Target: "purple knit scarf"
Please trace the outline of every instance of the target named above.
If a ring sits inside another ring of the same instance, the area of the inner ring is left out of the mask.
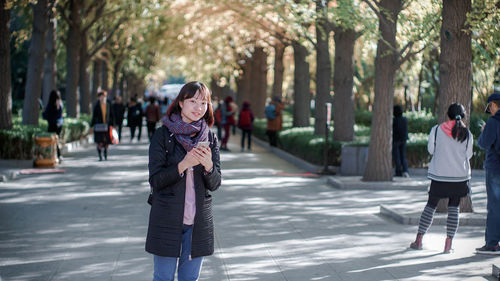
[[[170,117],[166,115],[161,120],[164,125],[174,134],[178,142],[183,146],[186,151],[190,151],[199,141],[207,141],[208,139],[209,128],[206,122],[203,118],[197,121],[190,123],[185,123],[179,114],[172,114]],[[193,139],[191,136],[192,134],[197,134]]]

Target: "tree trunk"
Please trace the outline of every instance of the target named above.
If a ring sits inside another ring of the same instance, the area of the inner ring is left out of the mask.
[[[101,81],[102,73],[101,71],[102,63],[100,59],[96,58],[93,63],[92,83],[91,100],[91,104],[93,104],[95,100],[96,102],[97,96],[97,92],[101,86]]]
[[[90,91],[90,75],[89,70],[90,58],[88,52],[88,44],[87,33],[82,31],[81,34],[80,60],[79,69],[79,76],[80,108],[80,112],[86,114],[90,114],[91,112],[92,103]]]
[[[121,59],[117,59],[114,64],[113,66],[112,83],[112,88],[110,96],[110,99],[113,99],[117,94],[119,80],[119,76],[121,67]]]
[[[239,62],[240,71],[240,75],[237,80],[237,84],[238,92],[236,99],[237,104],[241,105],[243,101],[250,101],[253,107],[253,103],[251,101],[251,93],[252,83],[256,82],[251,78],[252,72],[253,62],[255,58],[254,57],[255,50],[253,50],[251,58],[244,55],[240,55]],[[222,99],[224,99],[226,95],[222,94]]]
[[[121,77],[120,80],[119,84],[120,94],[122,98],[123,101],[127,101],[128,100],[128,96],[126,91],[125,78],[126,73],[122,71],[120,77]]]
[[[274,46],[274,77],[272,93],[272,97],[282,97],[282,92],[284,72],[284,65],[283,61],[284,53],[286,46],[280,41],[278,41]]]
[[[335,46],[334,81],[333,117],[334,123],[334,131],[333,136],[335,141],[352,141],[354,138],[354,126],[355,122],[354,113],[354,103],[353,84],[354,66],[353,59],[355,42],[357,38],[355,30],[351,29],[335,28],[334,33]]]
[[[267,53],[265,52],[263,47],[256,47],[253,54],[252,67],[252,72],[251,76],[254,80],[252,81],[251,88],[250,102],[254,113],[257,118],[264,118],[266,113],[264,113],[267,94]]]
[[[329,49],[329,28],[327,16],[328,1],[322,0],[316,0],[316,12],[318,17],[316,21],[316,80],[315,116],[315,126],[314,133],[317,135],[325,135],[326,113],[325,104],[331,100],[330,94],[331,74],[331,65]]]
[[[57,66],[56,62],[57,50],[57,35],[56,31],[57,27],[57,19],[52,11],[50,11],[49,16],[50,20],[49,21],[46,39],[46,56],[44,64],[43,82],[42,93],[43,100],[43,104],[46,105],[49,99],[50,93],[53,90],[57,90]]]
[[[102,60],[101,71],[102,76],[101,85],[101,89],[107,91],[109,91],[109,72],[108,61],[106,60]],[[137,94],[139,93],[134,93],[134,95]]]
[[[399,65],[399,53],[392,51],[397,48],[396,39],[398,15],[402,8],[402,0],[381,0],[380,7],[384,12],[379,13],[383,18],[379,19],[379,31],[382,37],[378,40],[377,51],[375,61],[375,92],[369,149],[368,160],[363,177],[363,181],[392,181],[392,124],[394,89],[394,81],[397,69]]]
[[[421,111],[422,101],[422,86],[423,78],[424,66],[424,62],[423,60],[426,58],[422,57],[422,63],[421,61],[420,67],[418,84],[417,95],[417,111],[419,112]]]
[[[294,52],[294,84],[293,124],[294,127],[306,127],[310,125],[310,121],[309,119],[311,114],[310,107],[311,96],[310,89],[310,81],[309,64],[306,59],[308,55],[308,50],[299,41],[294,41],[292,45]]]
[[[472,59],[471,34],[465,30],[469,30],[466,24],[467,14],[472,11],[471,4],[471,0],[458,1],[448,0],[443,0],[442,19],[442,24],[440,34],[441,41],[440,45],[441,51],[439,59],[439,65],[440,88],[438,107],[438,122],[441,123],[448,120],[447,114],[447,110],[450,104],[457,102],[462,104],[465,108],[466,112],[466,116],[470,116],[471,108],[472,90]],[[462,199],[460,207],[461,212],[472,212],[472,205],[470,196]],[[447,204],[442,199],[438,206],[438,211],[443,211],[447,210]],[[464,121],[468,124],[470,119],[466,118]]]
[[[6,10],[6,0],[0,0],[0,129],[12,129],[12,105],[11,82],[10,46],[10,9]]]
[[[71,11],[69,16],[70,20],[66,45],[66,69],[67,73],[65,95],[67,107],[66,107],[68,116],[74,118],[78,117],[79,111],[79,102],[78,87],[79,73],[80,55],[79,57],[81,41],[80,39],[81,27],[80,8],[81,4],[80,0],[71,0],[70,7]]]
[[[440,34],[441,40],[440,46],[441,50],[439,61],[439,76],[440,80],[438,114],[438,122],[440,123],[448,120],[446,113],[450,104],[457,102],[462,104],[465,108],[467,116],[470,116],[471,104],[472,70],[472,61],[471,34],[465,31],[468,27],[464,24],[467,18],[467,13],[471,11],[471,0],[460,1],[444,0],[442,12],[442,25]]]
[[[45,41],[48,25],[49,16],[48,13],[49,10],[47,0],[39,0],[33,7],[34,18],[33,19],[33,30],[29,49],[29,53],[26,88],[23,109],[23,119],[22,123],[26,125],[38,125],[39,113],[40,107],[38,99],[41,98],[42,90],[42,83],[43,69],[45,57]]]

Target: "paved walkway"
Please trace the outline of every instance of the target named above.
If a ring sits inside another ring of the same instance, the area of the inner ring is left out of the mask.
[[[491,276],[492,264],[500,264],[500,257],[475,255],[474,248],[483,245],[484,226],[461,226],[454,242],[455,252],[448,255],[441,254],[445,236],[444,226],[434,225],[424,239],[424,251],[412,251],[407,248],[416,233],[416,226],[400,224],[379,214],[380,204],[391,206],[410,202],[418,209],[425,205],[425,190],[389,189],[336,189],[327,183],[327,177],[313,177],[288,162],[282,160],[261,147],[255,146],[251,153],[241,153],[237,144],[240,136],[233,136],[229,147],[233,152],[222,154],[223,186],[214,194],[214,216],[216,227],[216,254],[205,259],[200,280],[266,280],[270,281],[339,280],[494,280]],[[121,145],[111,147],[108,161],[98,162],[94,146],[89,146],[67,155],[60,168],[67,170],[64,174],[49,174],[22,176],[0,184],[0,279],[4,281],[36,280],[41,281],[68,280],[75,281],[104,280],[133,281],[152,280],[152,257],[143,250],[149,209],[146,200],[149,189],[147,181],[147,142],[131,143],[124,141]]]

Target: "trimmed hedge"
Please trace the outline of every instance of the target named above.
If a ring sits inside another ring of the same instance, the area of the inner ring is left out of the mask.
[[[0,158],[5,159],[33,159],[33,156],[35,144],[35,136],[46,135],[52,134],[47,132],[48,125],[46,121],[40,118],[39,121],[39,126],[21,125],[22,121],[20,116],[14,116],[13,121],[13,128],[10,130],[0,130]],[[78,119],[72,118],[65,118],[61,135],[61,141],[65,143],[78,140],[87,135],[89,131],[89,121],[91,117],[88,115],[84,115]]]
[[[323,165],[324,154],[324,137],[314,135],[314,127],[292,128],[291,115],[286,112],[284,114],[283,130],[279,134],[279,144],[280,148],[296,156],[316,165]],[[406,154],[409,167],[419,168],[426,167],[430,161],[431,157],[427,150],[428,133],[436,123],[436,119],[427,113],[425,114],[407,114],[409,129],[409,139],[407,143]],[[371,113],[364,111],[356,112],[355,140],[351,142],[337,142],[329,138],[328,151],[328,165],[340,166],[341,161],[341,145],[368,146],[370,137]],[[477,146],[477,138],[480,133],[480,120],[484,120],[488,116],[478,115],[471,116],[471,131],[475,137],[471,167],[475,169],[482,169],[485,154],[486,153]],[[263,140],[268,140],[265,134],[266,128],[266,119],[257,119],[254,123],[254,129],[253,134],[257,137]],[[333,137],[333,127],[329,135]]]

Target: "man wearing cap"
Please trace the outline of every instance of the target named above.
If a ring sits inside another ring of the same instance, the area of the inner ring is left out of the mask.
[[[492,115],[487,121],[479,138],[478,143],[481,149],[486,150],[486,158],[484,164],[486,175],[487,205],[487,217],[485,235],[485,240],[486,244],[482,247],[476,249],[477,253],[484,254],[491,254],[500,255],[500,248],[499,244],[500,236],[500,109],[500,93],[494,93],[487,100],[488,103],[485,111]]]

